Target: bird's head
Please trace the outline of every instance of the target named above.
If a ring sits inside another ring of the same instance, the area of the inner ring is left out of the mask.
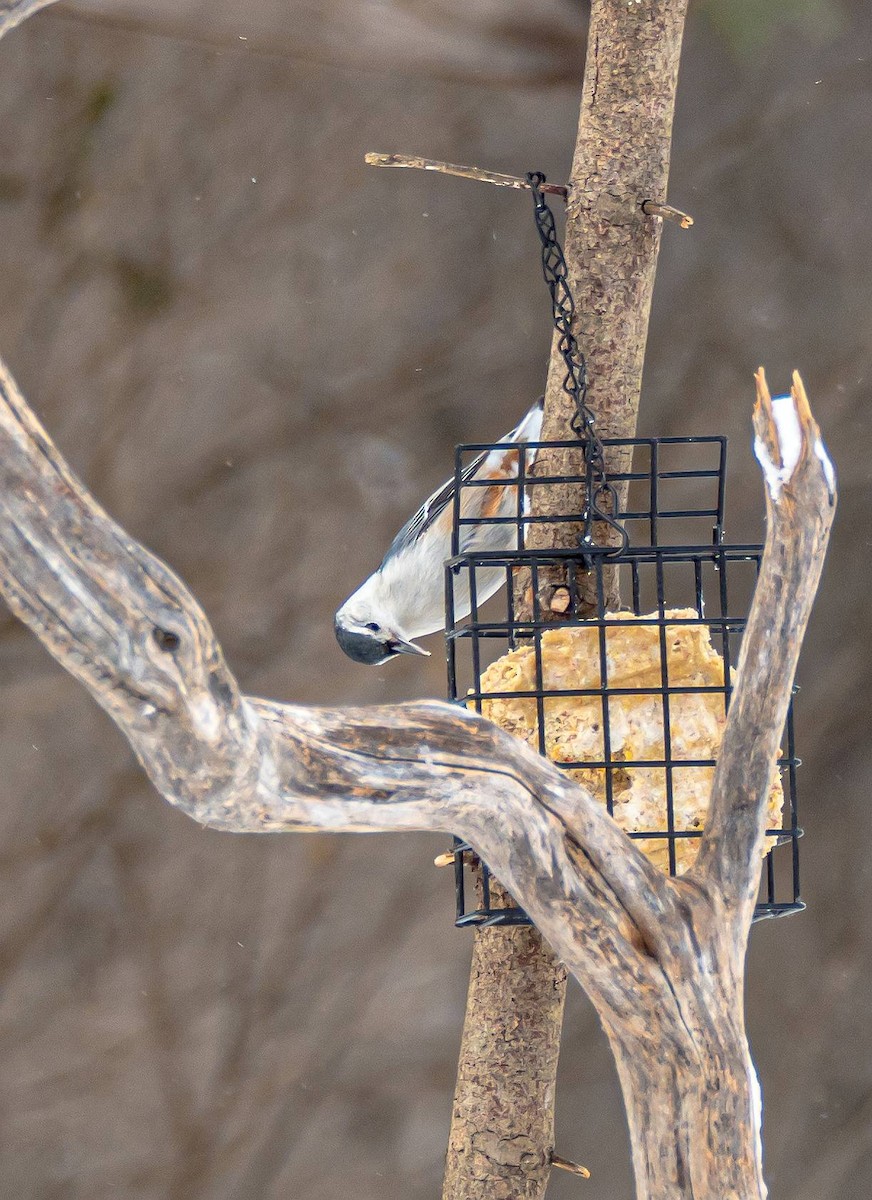
[[[344,653],[353,660],[368,665],[379,665],[401,654],[429,656],[429,652],[409,640],[376,613],[371,611],[364,612],[351,609],[346,605],[337,612],[334,627],[337,640]]]

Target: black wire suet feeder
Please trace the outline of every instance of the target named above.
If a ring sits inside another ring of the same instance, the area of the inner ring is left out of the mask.
[[[687,798],[713,773],[716,749],[676,726],[675,713],[693,712],[703,723],[722,725],[729,706],[738,655],[763,551],[759,544],[727,544],[724,532],[726,437],[599,439],[587,405],[587,366],[571,331],[574,307],[552,215],[539,188],[545,176],[528,175],[559,346],[567,370],[562,387],[575,401],[574,441],[517,444],[518,474],[500,484],[515,489],[514,514],[491,519],[515,527],[511,550],[470,551],[464,548],[463,490],[495,482],[470,478],[469,463],[498,444],[462,445],[456,452],[452,555],[446,564],[446,638],[449,698],[494,719],[495,705],[510,716],[509,726],[596,792],[627,830],[673,876],[681,872],[702,833],[702,820],[686,821]],[[780,820],[769,829],[755,919],[787,915],[805,908],[800,898],[795,745],[791,705],[777,767]],[[453,850],[457,926],[529,924],[525,911],[500,903],[483,862],[474,899],[470,869],[476,862],[471,847],[457,839]],[[586,498],[583,513],[533,516],[524,500],[534,489],[575,483]],[[582,449],[578,474],[534,475],[530,469],[539,449]],[[582,530],[571,549],[528,549],[529,531],[539,522]],[[592,661],[586,678],[557,678],[549,657],[561,653],[575,664],[582,649]],[[565,583],[564,612],[544,612],[539,581],[557,576]],[[640,812],[655,790],[662,801],[656,822],[627,826],[628,796]],[[505,573],[505,591],[479,605],[476,581],[495,570]],[[716,671],[677,670],[672,656],[695,648]],[[608,582],[616,580],[623,605],[621,612],[607,610]],[[626,643],[645,665],[634,675],[623,670],[631,660],[617,647]],[[468,620],[455,620],[455,599],[468,594],[471,608]],[[631,469],[606,475],[606,451]],[[636,734],[646,723],[657,728],[654,742]],[[574,724],[573,705],[587,717]]]

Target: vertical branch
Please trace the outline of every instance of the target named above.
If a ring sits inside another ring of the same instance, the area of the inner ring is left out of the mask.
[[[691,874],[708,892],[726,897],[732,933],[740,947],[745,945],[757,895],[769,789],[783,734],[798,657],[819,580],[836,504],[836,478],[798,373],[794,373],[791,395],[771,397],[762,367],[756,374],[757,400],[754,412],[755,450],[766,481],[767,532],[766,547],[741,650],[738,687],[730,710],[713,782],[708,818],[698,857]]]
[[[549,1179],[554,1138],[554,1091],[565,1000],[566,972],[534,926],[476,929],[444,1180],[443,1200],[485,1197],[489,1200],[535,1200],[543,1195]],[[491,905],[515,906],[512,897],[492,878]]]
[[[564,249],[577,314],[574,333],[587,359],[589,381],[588,404],[595,413],[600,438],[631,438],[635,435],[647,333],[663,219],[643,212],[644,201],[662,202],[666,200],[677,80],[687,0],[627,4],[625,0],[593,0],[579,126],[568,190]],[[573,401],[562,391],[564,368],[554,340],[547,381],[543,440],[572,440]],[[580,456],[572,450],[542,451],[533,472],[542,475],[578,474]],[[532,527],[529,547],[575,546],[576,527],[543,523]],[[547,507],[555,514],[580,511],[580,499],[569,484],[547,487]],[[627,471],[630,456],[611,449],[605,457],[609,472]],[[540,599],[546,610],[556,580],[543,573]],[[618,607],[616,580],[611,577],[606,586],[606,607]],[[580,592],[592,604],[596,599],[590,580],[580,579]]]
[[[632,437],[636,427],[642,370],[662,221],[641,211],[645,200],[665,201],[678,70],[687,0],[664,0],[627,5],[626,0],[593,0],[577,139],[568,188],[565,255],[577,313],[575,333],[589,366],[589,405],[597,413],[600,437]],[[548,1186],[553,1149],[554,1107],[566,972],[537,931],[485,928],[475,931],[472,974],[455,1095],[443,1200],[540,1200]],[[571,439],[572,402],[561,388],[565,369],[554,338],[548,372],[543,440]],[[584,501],[573,484],[531,488],[532,512],[542,516],[580,512]],[[532,524],[527,542],[531,549],[576,545],[577,529],[567,522]],[[580,455],[574,451],[541,451],[534,474],[579,474]],[[558,579],[540,571],[539,605],[546,616]],[[607,456],[608,470],[627,470],[627,461],[613,453]],[[588,577],[582,577],[580,593],[590,603],[596,599]],[[618,607],[616,579],[606,589],[607,606]],[[488,1171],[483,1174],[480,1148],[488,1145]],[[517,1145],[524,1144],[524,1157],[515,1162]]]

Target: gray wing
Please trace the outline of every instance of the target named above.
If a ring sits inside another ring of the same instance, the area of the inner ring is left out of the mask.
[[[453,500],[455,493],[455,480],[453,476],[433,493],[397,534],[389,547],[382,564],[397,556],[414,543],[434,522]],[[464,469],[461,475],[461,485],[465,484],[473,478],[487,457],[489,451],[484,451],[469,463]]]

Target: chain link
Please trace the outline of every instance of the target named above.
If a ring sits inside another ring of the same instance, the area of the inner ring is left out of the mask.
[[[595,430],[595,415],[586,402],[588,387],[587,363],[572,329],[576,310],[568,279],[565,257],[557,236],[554,218],[541,190],[547,176],[540,172],[529,172],[526,177],[532,191],[535,224],[542,244],[542,270],[551,297],[553,320],[558,336],[558,346],[566,371],[562,384],[563,390],[576,406],[570,425],[582,443],[585,465],[585,509],[582,515],[584,529],[580,540],[583,548],[613,555],[621,553],[630,544],[625,528],[616,518],[619,511],[619,498],[606,473],[604,447]],[[615,530],[620,537],[620,546],[599,547],[594,538],[594,523],[603,522]]]

